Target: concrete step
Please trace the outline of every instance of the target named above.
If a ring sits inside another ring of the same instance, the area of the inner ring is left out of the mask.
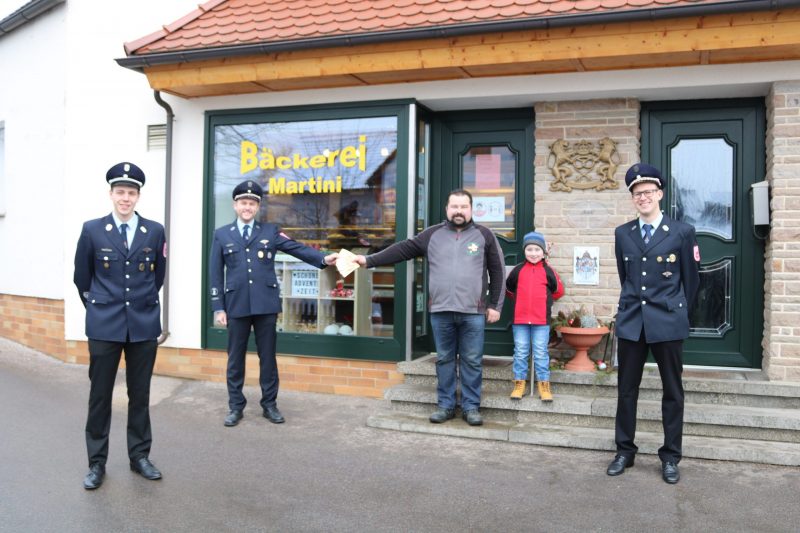
[[[800,383],[772,382],[764,380],[761,372],[714,372],[686,370],[683,378],[686,402],[692,404],[733,405],[751,407],[789,409],[800,409]],[[584,396],[594,398],[617,398],[617,374],[602,372],[579,373],[554,369],[551,373],[551,386],[555,395]],[[513,375],[509,359],[485,358],[482,388],[485,392],[511,393]],[[405,374],[405,383],[423,386],[436,386],[435,357],[428,356],[422,359],[398,364],[398,370]],[[640,390],[640,400],[660,401],[662,392],[661,383],[657,368],[646,367]]]
[[[375,428],[471,438],[475,438],[552,446],[615,451],[613,429],[524,422],[512,422],[486,419],[483,426],[473,428],[458,418],[443,424],[430,424],[426,415],[396,412],[389,412],[369,416],[367,426]],[[777,442],[752,439],[737,439],[684,435],[683,442],[683,456],[689,458],[712,459],[792,466],[800,466],[800,443]],[[638,430],[636,438],[640,453],[656,454],[663,441],[662,433]]]
[[[712,437],[800,443],[800,410],[786,409],[686,403],[684,415],[684,434]],[[505,392],[484,392],[481,403],[481,409],[486,419],[501,422],[542,424],[594,428],[613,428],[616,409],[616,398],[593,398],[585,396],[556,394],[553,402],[543,402],[529,395],[520,400],[511,400]],[[436,407],[436,390],[433,386],[404,383],[388,389],[385,395],[395,411],[417,414],[429,413]],[[637,428],[646,431],[661,432],[661,401],[639,400],[637,414]]]

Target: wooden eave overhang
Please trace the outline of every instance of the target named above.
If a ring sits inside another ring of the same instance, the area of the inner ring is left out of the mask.
[[[231,47],[227,50],[211,49],[170,53],[167,61],[158,54],[118,59],[120,65],[144,71],[153,89],[187,98],[263,92],[469,78],[642,68],[741,63],[800,59],[800,1],[785,9],[660,18],[516,30],[508,26],[502,31],[488,31],[448,37],[400,38],[360,44],[333,43],[305,41],[301,47],[283,45],[283,49],[267,46]],[[354,37],[349,43],[359,43]]]

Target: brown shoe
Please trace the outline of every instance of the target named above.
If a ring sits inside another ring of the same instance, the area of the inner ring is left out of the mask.
[[[550,382],[546,381],[538,381],[537,384],[538,393],[541,401],[546,402],[552,402],[553,398],[550,387]]]
[[[514,388],[510,395],[511,399],[519,400],[523,398],[526,383],[525,380],[513,380]]]

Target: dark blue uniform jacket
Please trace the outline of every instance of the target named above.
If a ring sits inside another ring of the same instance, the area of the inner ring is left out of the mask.
[[[129,251],[124,248],[123,239],[114,223],[114,218],[110,215],[85,222],[78,243],[75,258],[74,282],[86,309],[86,334],[90,339],[114,342],[138,342],[157,339],[162,331],[159,292],[163,284],[166,268],[166,249],[164,228],[161,224],[145,219],[139,215],[139,223]]]
[[[615,252],[618,272],[622,288],[616,318],[616,335],[620,338],[635,341],[639,340],[643,326],[647,343],[663,342],[684,339],[689,336],[689,316],[696,297],[699,285],[698,263],[695,259],[696,236],[693,226],[672,219],[665,214],[660,225],[647,245],[643,241],[638,220],[634,220],[615,228]]]
[[[270,223],[256,223],[248,241],[244,241],[235,222],[215,229],[210,260],[211,303],[213,311],[225,311],[229,318],[239,318],[253,315],[268,314],[278,314],[281,310],[280,292],[275,270],[275,254],[279,251],[285,252],[314,266],[321,268],[325,267],[324,260],[325,255],[315,249],[295,241],[282,233],[277,225]]]

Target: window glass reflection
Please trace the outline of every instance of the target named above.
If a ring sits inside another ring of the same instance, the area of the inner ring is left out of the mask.
[[[517,156],[506,146],[483,146],[472,148],[462,156],[462,171],[463,187],[473,195],[473,220],[493,230],[496,235],[511,239],[515,239],[515,208]]]
[[[697,300],[690,319],[691,327],[692,336],[722,337],[724,333],[733,327],[731,313],[731,284],[733,263],[729,258],[712,264],[702,266],[700,270],[700,284]]]
[[[670,184],[672,196],[671,217],[693,225],[698,233],[708,233],[719,236],[724,239],[732,239],[733,195],[734,174],[733,169],[734,155],[732,147],[722,139],[682,139],[671,149],[670,158],[671,177]]]
[[[278,224],[291,238],[325,251],[337,251],[343,247],[357,253],[374,253],[394,242],[396,234],[397,120],[394,116],[346,119],[218,125],[214,130],[214,211],[215,227],[231,222],[235,217],[232,207],[231,192],[235,185],[246,179],[258,180],[265,192],[258,219]],[[333,267],[320,271],[285,254],[277,254],[275,264],[283,300],[283,311],[278,324],[278,330],[319,334],[389,336],[393,335],[394,269],[359,270],[342,280]]]

